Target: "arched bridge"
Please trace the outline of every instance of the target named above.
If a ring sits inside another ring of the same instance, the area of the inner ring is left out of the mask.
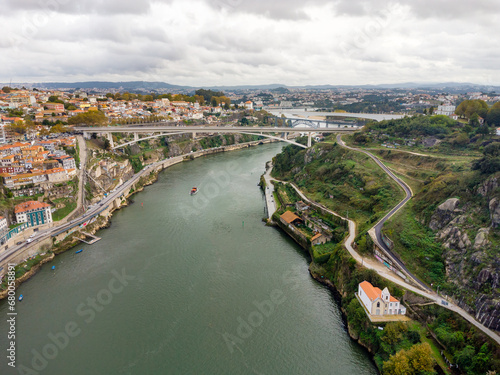
[[[144,140],[169,135],[173,135],[190,133],[195,137],[197,133],[235,133],[256,135],[279,140],[305,148],[311,147],[312,141],[312,135],[319,132],[324,133],[346,133],[356,131],[358,127],[341,127],[321,128],[319,129],[308,126],[284,127],[255,127],[233,126],[222,127],[214,126],[171,126],[158,124],[154,125],[143,124],[139,125],[96,127],[75,127],[74,130],[85,133],[97,133],[105,135],[109,141],[112,148],[115,149]],[[115,145],[112,138],[112,133],[128,133],[134,135],[134,140],[120,145]],[[289,133],[305,133],[308,137],[308,142],[307,146],[298,143],[287,138]],[[139,134],[149,134],[145,137],[139,139]]]

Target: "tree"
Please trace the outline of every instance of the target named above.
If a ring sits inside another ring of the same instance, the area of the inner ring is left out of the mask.
[[[68,129],[61,124],[60,123],[51,127],[50,132],[51,134],[58,133],[64,133],[68,131]]]
[[[12,89],[10,87],[6,86],[5,85],[2,89],[3,92],[6,93],[10,93]]]
[[[107,119],[104,113],[100,111],[91,111],[82,113],[72,117],[68,120],[68,124],[73,125],[79,125],[98,126],[107,123]]]
[[[477,99],[475,100],[466,100],[459,104],[455,111],[457,115],[470,119],[473,114],[477,114],[478,116],[485,117],[488,111],[488,106],[486,102],[482,100]]]
[[[430,345],[427,343],[423,343],[412,346],[409,350],[400,350],[395,355],[391,355],[388,361],[383,363],[383,375],[413,375],[427,373],[434,373],[433,369],[434,367],[434,359],[432,355],[432,351]]]
[[[211,105],[212,107],[216,107],[217,105],[217,101],[215,97],[212,97],[211,100]]]
[[[104,144],[104,148],[105,150],[109,150],[111,147],[110,141],[106,138],[105,137]]]
[[[480,116],[476,113],[474,113],[470,116],[469,121],[469,125],[474,128],[476,128],[480,126],[479,117]]]
[[[497,102],[489,111],[486,117],[486,120],[489,126],[491,126],[500,127],[500,105],[498,106],[497,106],[500,102]]]

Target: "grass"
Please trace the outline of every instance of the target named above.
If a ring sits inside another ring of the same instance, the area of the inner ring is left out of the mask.
[[[394,250],[400,257],[410,271],[415,273],[420,278],[429,284],[435,282],[443,282],[445,277],[441,246],[436,241],[433,233],[416,220],[412,202],[410,202],[384,224],[384,232],[394,243]]]
[[[62,203],[66,206],[55,211],[52,215],[53,221],[59,221],[61,220],[71,213],[77,207],[77,203],[74,200],[70,199],[63,198],[59,199],[56,199],[55,202],[58,203]]]

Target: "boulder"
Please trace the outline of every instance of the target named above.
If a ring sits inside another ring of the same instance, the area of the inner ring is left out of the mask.
[[[497,198],[493,198],[489,203],[490,216],[491,220],[491,225],[494,229],[495,228],[500,226],[500,200]]]
[[[478,188],[478,194],[482,195],[484,197],[488,196],[499,187],[500,187],[500,177],[498,176],[492,176],[482,183]]]
[[[440,205],[437,209],[440,211],[451,211],[453,212],[457,207],[459,203],[459,199],[457,198],[450,198]]]
[[[474,242],[474,249],[478,250],[479,249],[484,247],[489,244],[488,238],[489,232],[489,228],[481,228],[476,235]]]
[[[430,221],[429,226],[432,230],[438,230],[444,227],[453,219],[455,214],[458,210],[457,209],[459,202],[460,202],[458,198],[449,198],[437,208],[435,212]]]

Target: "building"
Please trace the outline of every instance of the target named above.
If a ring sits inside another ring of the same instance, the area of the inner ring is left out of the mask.
[[[316,233],[311,239],[311,244],[314,246],[324,244],[329,241],[328,237],[321,233]]]
[[[437,115],[441,115],[450,116],[455,114],[455,111],[456,107],[452,105],[439,105],[437,110],[436,113]]]
[[[400,301],[391,296],[387,288],[381,291],[379,288],[375,287],[367,281],[364,281],[358,285],[358,297],[370,315],[406,315],[406,308],[400,304]]]
[[[52,222],[51,207],[49,204],[41,202],[35,201],[29,201],[22,203],[15,206],[15,211],[16,219],[17,223],[28,223],[28,226],[36,226]]]
[[[67,169],[76,169],[76,164],[74,158],[67,155],[63,155],[61,156],[53,158],[55,159],[61,164],[62,168]]]
[[[298,216],[292,212],[290,211],[285,211],[280,217],[281,222],[286,225],[293,224],[297,225],[298,224],[302,224],[303,222],[303,220]]]
[[[300,211],[306,211],[310,209],[310,206],[306,204],[302,201],[297,201],[295,205],[297,210]]]
[[[253,105],[252,101],[248,101],[244,103],[244,108],[246,109],[253,110]]]
[[[8,226],[6,217],[0,216],[0,235],[3,235],[7,230],[8,232]]]
[[[49,169],[45,171],[46,177],[47,175],[47,180],[52,183],[58,183],[65,182],[69,180],[69,178],[68,174],[66,170],[62,168],[55,168],[53,169]]]

